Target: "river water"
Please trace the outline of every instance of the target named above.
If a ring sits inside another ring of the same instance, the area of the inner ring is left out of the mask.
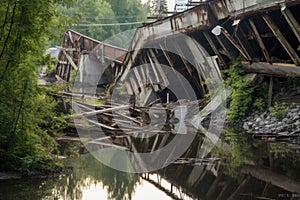
[[[300,147],[296,144],[253,141],[250,135],[232,130],[226,130],[221,141],[205,159],[197,159],[197,149],[203,140],[200,136],[196,138],[190,148],[184,155],[184,159],[179,160],[165,168],[151,173],[138,174],[121,172],[106,166],[89,154],[83,155],[79,157],[65,160],[65,165],[70,173],[53,178],[26,178],[15,180],[0,181],[0,199],[6,200],[29,199],[59,199],[69,200],[77,199],[96,200],[114,199],[119,200],[130,199],[140,200],[191,199],[300,199]]]

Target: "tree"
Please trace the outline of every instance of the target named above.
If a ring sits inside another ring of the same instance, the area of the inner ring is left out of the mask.
[[[1,169],[20,170],[25,173],[30,173],[35,170],[52,170],[56,165],[57,144],[51,136],[46,131],[57,118],[54,111],[56,104],[55,100],[45,94],[45,90],[40,88],[38,84],[37,66],[43,64],[44,58],[44,53],[47,46],[48,38],[53,35],[51,27],[56,15],[55,8],[56,0],[2,0],[0,3],[0,23],[1,27],[0,32],[0,86],[0,155]]]
[[[119,27],[115,26],[102,26],[98,24],[113,24],[117,23],[114,13],[111,8],[110,4],[103,0],[83,0],[74,2],[58,6],[58,11],[62,13],[70,18],[74,18],[73,24],[80,24],[78,25],[69,27],[88,36],[96,39],[102,41],[120,31]]]
[[[168,16],[167,15],[168,10],[167,1],[165,0],[151,0],[151,13],[160,17]]]
[[[70,28],[82,33],[88,36],[96,39],[102,41],[118,46],[125,48],[128,48],[133,36],[135,31],[126,31],[128,30],[135,29],[143,23],[138,23],[145,21],[147,15],[146,6],[141,4],[140,0],[95,0],[97,1],[89,0],[80,0],[82,1],[71,2],[67,4],[61,4],[58,9],[60,13],[62,13],[69,22],[72,21],[73,24],[83,24],[86,26],[70,26]],[[117,24],[128,23],[128,25],[119,25]],[[106,24],[111,24],[108,26],[103,26]],[[99,24],[96,26],[92,25],[94,24]]]
[[[146,6],[142,5],[140,0],[121,0],[123,1],[117,0],[105,0],[110,4],[113,11],[115,13],[116,19],[118,23],[135,22],[141,22],[146,20],[147,13],[146,8]],[[133,24],[135,25],[121,26],[120,29],[121,31],[125,31],[127,30],[136,28],[142,24]]]

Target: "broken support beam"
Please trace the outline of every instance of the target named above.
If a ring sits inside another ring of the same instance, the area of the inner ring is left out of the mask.
[[[252,29],[252,30],[254,33],[256,40],[258,43],[263,53],[266,60],[266,61],[270,63],[270,59],[271,60],[267,49],[259,33],[253,20],[251,19],[249,19],[249,23]]]
[[[100,110],[98,110],[82,113],[77,114],[73,115],[71,115],[67,118],[73,117],[74,118],[91,116],[99,114],[101,114],[114,111],[125,109],[128,109],[129,107],[129,105],[122,105],[124,106],[119,106],[111,108],[104,109]]]
[[[61,49],[61,50],[68,60],[69,62],[75,70],[78,70],[78,68],[74,62],[69,54],[63,49]]]
[[[253,63],[251,64],[247,62],[244,62],[242,63],[244,68],[247,72],[263,74],[276,76],[283,77],[300,77],[300,67],[295,66],[297,65],[289,64],[273,63],[273,64],[257,62],[258,63]]]
[[[203,32],[204,37],[205,37],[209,44],[212,49],[217,56],[219,60],[223,66],[224,70],[225,69],[228,67],[227,64],[221,54],[213,41],[210,36],[209,33]]]
[[[274,21],[267,15],[263,15],[263,18],[266,23],[270,29],[277,38],[278,40],[287,52],[293,61],[296,65],[300,65],[300,59],[296,52],[295,51],[291,46],[279,29],[276,25]]]
[[[299,24],[292,13],[291,12],[285,5],[284,7],[282,7],[281,11],[286,20],[294,33],[296,36],[299,42],[300,42],[300,28]]]

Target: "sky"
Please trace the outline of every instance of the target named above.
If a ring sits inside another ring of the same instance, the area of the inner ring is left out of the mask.
[[[168,7],[169,11],[174,11],[175,1],[176,0],[167,0],[168,4]],[[148,1],[146,0],[141,0],[142,3],[146,3]]]

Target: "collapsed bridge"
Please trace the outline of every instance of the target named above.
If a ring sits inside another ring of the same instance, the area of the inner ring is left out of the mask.
[[[187,90],[182,82],[180,77],[174,78],[179,73],[185,78],[196,93],[197,98],[202,98],[208,91],[207,86],[202,84],[211,79],[221,79],[221,71],[228,68],[236,60],[241,56],[243,61],[243,65],[246,70],[253,73],[260,73],[273,76],[300,76],[300,60],[298,48],[300,40],[299,12],[300,0],[242,0],[211,0],[203,2],[191,2],[195,7],[185,11],[145,25],[138,28],[128,50],[123,49],[100,42],[71,30],[65,33],[57,67],[57,75],[68,82],[72,68],[82,70],[81,74],[86,74],[90,75],[97,71],[102,73],[103,67],[108,65],[105,76],[109,78],[97,84],[121,83],[126,85],[126,90],[129,94],[137,96],[144,92],[143,98],[151,98],[151,92],[159,96],[162,100],[166,101],[167,97],[171,100],[176,100],[169,91],[166,91],[158,85],[167,86],[171,84],[183,91]],[[164,71],[164,66],[167,66],[175,72],[168,76],[169,71]],[[86,78],[94,80],[98,78]]]
[[[159,82],[166,84],[171,78],[162,72],[162,66],[166,65],[179,72],[187,79],[194,89],[198,98],[203,97],[208,90],[201,84],[213,79],[220,79],[220,71],[227,68],[241,56],[244,68],[250,72],[278,76],[300,76],[299,69],[300,61],[298,48],[300,39],[299,18],[298,12],[300,1],[290,0],[281,1],[261,0],[245,0],[241,1],[235,0],[214,0],[202,2],[194,2],[195,7],[186,11],[146,25],[138,29],[123,62],[123,70],[118,80],[126,84],[128,93],[136,95],[142,91],[145,85],[141,84],[149,74],[140,66],[150,63],[153,76]],[[151,89],[163,94],[163,90],[155,87]],[[179,79],[176,79],[178,87],[183,87]],[[130,73],[130,80],[125,79]],[[149,80],[154,85],[153,80]]]

